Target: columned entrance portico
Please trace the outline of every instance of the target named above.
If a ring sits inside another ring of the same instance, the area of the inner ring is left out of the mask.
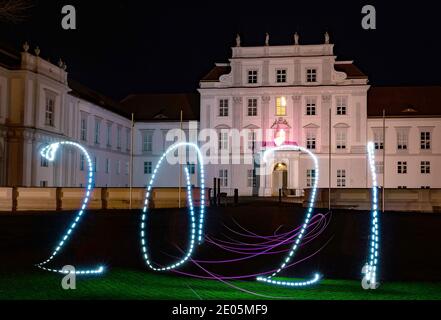
[[[269,157],[267,160],[268,162],[264,164],[262,162],[262,169],[259,177],[260,181],[259,196],[277,196],[280,188],[287,191],[291,194],[297,196],[301,196],[300,184],[300,180],[302,176],[299,171],[300,159],[300,151],[278,151],[273,153],[274,157],[273,158]],[[263,169],[264,166],[266,170]]]

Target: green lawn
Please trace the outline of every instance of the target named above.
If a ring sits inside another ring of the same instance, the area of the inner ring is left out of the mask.
[[[441,299],[441,283],[383,283],[379,289],[372,291],[363,290],[359,281],[335,280],[325,280],[315,287],[299,289],[276,287],[252,281],[235,281],[228,284],[242,289],[233,288],[221,282],[212,280],[202,280],[171,275],[122,269],[112,269],[102,276],[89,278],[81,277],[77,278],[77,289],[66,291],[61,288],[61,276],[36,270],[32,272],[21,272],[5,274],[0,274],[0,299],[7,300],[19,300],[34,299],[38,300],[67,299],[183,299],[187,300],[230,299],[268,299],[351,300],[385,299],[398,300],[415,300],[424,299],[437,300]],[[255,294],[248,293],[240,290],[246,290]]]

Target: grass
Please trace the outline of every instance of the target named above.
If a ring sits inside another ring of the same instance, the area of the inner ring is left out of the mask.
[[[441,300],[441,283],[434,282],[422,283],[408,283],[398,282],[382,284],[378,290],[363,290],[359,281],[341,280],[325,280],[318,285],[308,288],[297,289],[272,286],[252,281],[234,281],[227,284],[213,280],[203,280],[165,274],[161,274],[125,269],[111,269],[104,276],[96,277],[77,277],[76,290],[62,290],[61,285],[62,275],[48,273],[37,270],[4,274],[0,274],[0,300],[43,300],[98,299],[138,300],[142,299],[169,300],[175,299],[184,300],[228,300],[269,299],[324,300]],[[242,290],[253,292],[249,293]]]

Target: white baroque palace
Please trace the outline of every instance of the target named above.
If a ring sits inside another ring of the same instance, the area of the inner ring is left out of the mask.
[[[217,129],[220,137],[219,148],[231,153],[230,138],[227,133],[231,129],[260,131],[262,139],[253,143],[253,153],[257,155],[274,146],[277,137],[283,132],[285,144],[303,146],[318,156],[320,172],[319,188],[365,188],[370,187],[366,153],[366,145],[369,140],[375,141],[378,177],[381,185],[383,181],[383,171],[386,175],[384,180],[386,188],[440,188],[441,184],[435,173],[441,168],[441,140],[436,138],[441,135],[441,87],[407,88],[370,88],[367,77],[350,61],[338,61],[333,52],[333,44],[329,44],[329,37],[325,35],[325,43],[317,45],[298,45],[298,35],[293,45],[279,46],[269,46],[268,35],[265,46],[253,47],[241,47],[239,37],[228,63],[217,64],[200,82],[200,127]],[[241,195],[269,196],[278,194],[279,189],[283,189],[285,194],[301,195],[304,189],[311,187],[317,174],[312,161],[307,154],[297,151],[279,151],[275,153],[276,162],[268,175],[256,175],[257,165],[224,163],[209,165],[207,171],[208,177],[220,177],[223,191],[231,193],[231,188],[238,188]],[[385,126],[382,117],[384,108],[386,117]]]
[[[64,62],[54,64],[42,58],[38,48],[31,54],[27,44],[20,53],[10,49],[0,49],[0,186],[84,186],[85,160],[76,150],[67,148],[59,151],[59,159],[51,164],[40,158],[39,150],[48,143],[61,140],[76,141],[86,146],[92,156],[96,173],[95,186],[124,187],[130,184],[131,114],[136,118],[133,133],[133,186],[146,186],[161,155],[178,137],[166,142],[168,131],[180,128],[180,111],[183,110],[183,130],[186,137],[197,136],[204,129],[216,129],[218,148],[224,153],[233,153],[231,129],[247,130],[247,138],[241,142],[249,147],[240,148],[241,157],[248,156],[257,159],[282,138],[285,145],[303,146],[318,156],[320,171],[319,187],[346,188],[370,188],[366,154],[366,142],[375,141],[379,185],[385,182],[386,188],[441,188],[441,183],[435,174],[441,167],[441,96],[441,87],[371,87],[365,74],[350,61],[337,61],[327,35],[323,45],[300,45],[296,35],[293,45],[271,46],[267,35],[265,46],[242,47],[239,36],[229,62],[217,64],[200,82],[199,94],[151,94],[131,95],[120,102],[116,102],[70,79]],[[281,188],[286,194],[299,196],[312,185],[317,175],[312,162],[306,153],[295,151],[280,151],[275,154],[276,162],[267,175],[258,175],[260,164],[228,162],[206,165],[207,185],[211,186],[213,178],[220,178],[221,190],[230,194],[237,188],[240,195],[275,196]],[[158,178],[156,186],[177,186],[180,166],[168,166]],[[191,168],[192,182],[197,186],[197,170]]]

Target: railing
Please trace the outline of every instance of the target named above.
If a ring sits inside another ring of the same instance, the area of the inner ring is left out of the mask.
[[[0,188],[0,212],[31,211],[66,211],[78,209],[86,192],[84,188],[61,188],[15,187],[13,188]],[[88,204],[88,208],[97,210],[104,209],[130,209],[130,193],[129,188],[95,188],[92,193]],[[179,208],[179,188],[153,188],[151,193],[150,208]],[[145,188],[132,188],[132,209],[142,209],[146,192]],[[192,191],[194,206],[199,206],[200,202],[200,188],[193,188]],[[186,208],[187,204],[186,188],[181,188],[181,206]],[[205,205],[209,205],[208,200]],[[205,193],[208,194],[208,188]]]

